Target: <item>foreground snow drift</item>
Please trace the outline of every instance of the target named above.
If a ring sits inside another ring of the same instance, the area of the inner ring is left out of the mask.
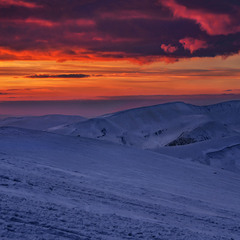
[[[48,239],[127,239],[208,240],[215,239],[222,240],[239,239],[240,233],[240,175],[226,171],[160,154],[89,139],[79,138],[15,128],[0,128],[0,239]]]

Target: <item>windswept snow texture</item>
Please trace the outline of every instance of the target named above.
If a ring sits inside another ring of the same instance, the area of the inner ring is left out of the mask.
[[[19,117],[10,117],[2,119],[0,119],[0,126],[9,126],[25,128],[27,129],[44,130],[46,131],[50,129],[55,130],[64,126],[78,122],[80,122],[86,120],[86,119],[80,116],[56,115],[46,115],[44,116],[39,116]]]
[[[90,119],[86,121],[72,124],[54,130],[54,132],[62,134],[87,137],[96,139],[105,140],[130,146],[136,146],[145,149],[150,149],[154,150],[163,146],[169,146],[184,145],[214,139],[221,139],[227,137],[240,135],[240,101],[232,101],[208,106],[196,106],[179,102],[163,104],[149,107],[138,108],[107,115],[96,118]]]
[[[239,240],[240,232],[240,174],[189,161],[183,160],[153,152],[92,139],[60,135],[40,131],[9,127],[0,127],[0,240],[32,240],[36,239],[47,240],[117,239],[200,240]],[[239,146],[207,155],[211,160],[220,156],[231,154],[238,156]],[[172,147],[175,148],[189,147],[191,145]]]
[[[207,122],[197,127],[192,130],[184,132],[175,140],[169,143],[168,146],[184,145],[192,143],[204,141],[212,139],[219,139],[236,135],[239,133],[235,131],[230,128],[225,124],[217,122]]]
[[[236,145],[230,146],[218,151],[208,152],[206,155],[204,160],[205,160],[207,164],[214,166],[220,167],[223,169],[225,169],[233,171],[240,172],[240,144],[238,144]]]

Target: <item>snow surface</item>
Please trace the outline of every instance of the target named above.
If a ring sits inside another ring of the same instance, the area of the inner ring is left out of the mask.
[[[52,115],[37,117],[8,118],[0,120],[0,240],[56,240],[120,239],[197,240],[240,240],[240,101],[232,101],[209,106],[200,107],[179,102],[128,110],[91,119],[87,119],[77,116]]]
[[[192,144],[180,146],[162,147],[155,149],[156,152],[170,156],[182,159],[194,161],[205,164],[209,165],[213,165],[216,167],[231,171],[236,171],[236,172],[240,170],[239,161],[240,151],[238,155],[230,152],[235,152],[235,146],[240,144],[240,136],[234,136],[232,137],[228,137],[221,139],[221,141],[217,139],[205,141],[203,142],[199,142]],[[230,154],[224,154],[224,161],[219,161],[215,158],[219,158],[219,156],[213,157],[217,152],[227,152]],[[210,161],[209,154],[213,156],[210,158],[216,159]],[[218,164],[214,164],[214,161],[220,163]],[[231,155],[234,154],[234,156]],[[237,152],[237,147],[236,150]]]
[[[193,162],[133,147],[132,148],[98,140],[53,134],[47,132],[10,127],[0,127],[0,240],[62,239],[135,239],[184,240],[238,240],[240,235],[240,174]],[[175,148],[188,147],[192,145],[172,147]],[[170,146],[164,149],[172,149]]]

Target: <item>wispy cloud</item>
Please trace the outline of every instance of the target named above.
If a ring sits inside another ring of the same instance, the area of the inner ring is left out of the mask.
[[[90,77],[90,75],[82,74],[58,74],[54,75],[48,74],[36,74],[27,76],[25,77],[29,78],[86,78]]]
[[[0,7],[1,5],[4,6],[15,6],[29,8],[36,8],[40,7],[37,3],[31,2],[20,0],[0,0]]]

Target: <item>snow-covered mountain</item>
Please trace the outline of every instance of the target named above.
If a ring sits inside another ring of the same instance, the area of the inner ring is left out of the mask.
[[[50,130],[57,133],[76,136],[80,136],[97,139],[105,140],[130,146],[136,146],[147,149],[155,149],[165,145],[169,146],[190,144],[196,142],[214,139],[219,139],[240,134],[240,101],[232,101],[208,106],[196,106],[179,102],[170,103],[147,107],[127,110],[90,119],[82,122],[76,123]]]
[[[150,150],[170,156],[199,162],[210,165],[215,165],[223,169],[238,171],[239,167],[236,161],[232,161],[230,157],[224,162],[219,160],[217,165],[215,160],[210,161],[208,153],[222,151],[226,148],[230,148],[235,145],[240,144],[240,101],[231,101],[208,106],[196,106],[179,102],[170,103],[128,110],[102,116],[90,119],[85,119],[79,116],[51,115],[36,117],[6,118],[0,122],[0,126],[15,126],[23,128],[42,130],[64,135],[83,137],[110,142],[116,143],[127,146],[131,146]]]
[[[12,117],[4,118],[0,119],[0,126],[10,126],[24,128],[28,129],[43,130],[47,130],[50,128],[56,128],[64,126],[85,120],[87,119],[85,118],[80,116],[62,115],[46,115],[42,116],[32,116],[16,117]]]
[[[40,131],[9,127],[0,127],[0,240],[9,240],[56,239],[60,240],[103,239],[128,239],[135,240],[139,239],[184,240],[224,240],[239,239],[240,233],[240,174],[228,171],[186,160],[179,158],[190,154],[195,155],[197,149],[208,149],[207,157],[212,161],[222,156],[234,155],[239,156],[239,145],[218,152],[224,145],[240,141],[238,137],[225,137],[221,143],[214,139],[193,144],[181,146],[163,147],[169,153],[162,154],[133,147],[123,146],[105,141],[99,141],[94,139],[61,135]],[[179,149],[178,156],[169,156],[177,153],[171,149]]]
[[[240,207],[240,100],[208,106],[196,106],[179,102],[128,110],[91,119],[84,119],[78,116],[53,115],[37,117],[8,118],[0,121],[0,240],[9,240],[56,239],[60,240],[105,239],[136,239],[211,240],[230,240],[239,238]]]

